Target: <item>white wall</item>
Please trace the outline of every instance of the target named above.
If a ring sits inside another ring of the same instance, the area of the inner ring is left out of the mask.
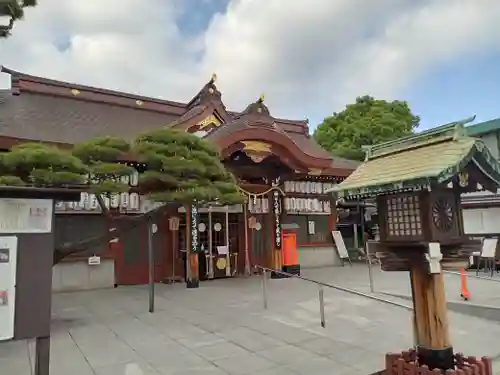
[[[471,208],[463,209],[463,213],[464,229],[465,233],[470,234],[493,233],[500,233],[500,207],[492,207],[488,208]]]
[[[299,263],[302,268],[310,268],[328,266],[340,266],[342,263],[333,245],[329,246],[318,246],[298,247],[298,251]]]
[[[88,290],[114,287],[115,279],[115,274],[114,261],[109,259],[101,259],[101,264],[89,266],[86,260],[71,262],[63,262],[58,264],[53,267],[52,291],[56,292],[62,292]]]

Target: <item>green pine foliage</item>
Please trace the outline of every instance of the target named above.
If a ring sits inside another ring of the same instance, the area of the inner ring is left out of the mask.
[[[72,155],[82,161],[87,167],[89,178],[86,182],[89,186],[90,191],[97,194],[108,193],[124,192],[128,190],[128,186],[120,181],[122,176],[130,175],[135,169],[123,163],[119,163],[120,159],[124,159],[130,150],[130,144],[121,139],[110,137],[99,137],[76,145],[73,149]]]
[[[26,143],[20,145],[14,146],[11,151],[2,155],[0,161],[0,170],[1,172],[0,183],[4,185],[14,185],[19,186],[26,185],[38,187],[62,187],[83,184],[85,180],[85,176],[88,171],[87,167],[81,160],[65,150],[60,149],[54,146],[47,145],[40,143]]]
[[[37,5],[37,0],[0,0],[0,17],[3,16],[10,17],[9,24],[7,25],[0,25],[0,38],[4,38],[9,36],[14,25],[14,21],[21,20],[24,16],[24,8],[29,7],[33,7]]]
[[[45,187],[87,187],[88,191],[98,194],[114,193],[127,191],[129,187],[121,181],[121,177],[131,174],[135,169],[119,161],[135,159],[147,165],[147,170],[141,174],[139,188],[141,193],[148,195],[153,200],[166,203],[175,202],[186,204],[195,203],[230,204],[241,203],[244,197],[239,191],[234,176],[225,169],[219,158],[219,154],[210,143],[195,136],[184,132],[167,129],[160,129],[139,135],[132,146],[124,140],[111,137],[100,137],[75,145],[71,151],[40,143],[26,143],[13,147],[10,152],[0,155],[0,185],[7,185]]]
[[[190,204],[194,202],[201,204],[207,203],[228,204],[242,203],[243,197],[237,187],[236,181],[233,175],[226,170],[220,161],[218,153],[210,143],[191,134],[166,128],[152,131],[138,135],[133,147],[134,152],[147,166],[147,170],[140,177],[140,189],[153,200],[161,202],[178,202],[182,204]]]

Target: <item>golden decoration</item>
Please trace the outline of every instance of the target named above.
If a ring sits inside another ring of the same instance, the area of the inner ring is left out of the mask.
[[[271,151],[271,145],[267,143],[263,142],[255,141],[241,141],[244,145],[244,147],[243,151],[260,152],[270,153]]]
[[[76,96],[80,94],[80,91],[76,89],[72,89],[71,92],[72,95]]]
[[[136,105],[141,106],[145,103],[144,102],[140,100],[136,100]]]
[[[227,262],[225,258],[218,258],[216,265],[217,269],[222,270],[226,268]]]
[[[212,83],[215,83],[217,79],[217,75],[214,71],[214,73],[212,73],[211,78]]]
[[[265,95],[262,93],[260,96],[258,101],[261,103],[263,103],[265,98]]]
[[[217,119],[215,115],[211,114],[213,115],[208,116],[201,121],[197,124],[199,126],[199,130],[201,130],[211,125],[218,127],[221,126],[221,122]]]
[[[467,172],[466,171],[459,173],[459,183],[460,187],[467,187],[468,185],[469,180],[469,176]]]
[[[308,172],[308,175],[312,175],[316,176],[321,175],[322,171],[321,169],[311,168],[310,168]]]

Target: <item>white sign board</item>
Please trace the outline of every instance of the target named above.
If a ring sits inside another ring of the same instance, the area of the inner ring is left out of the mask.
[[[335,243],[338,254],[341,259],[349,259],[349,257],[348,252],[343,239],[342,235],[340,231],[332,231],[332,236]]]
[[[88,258],[88,265],[100,265],[101,262],[101,258],[98,256],[93,256]]]
[[[0,233],[49,233],[52,231],[53,201],[48,199],[20,199],[2,198],[0,201]]]
[[[12,339],[14,335],[15,298],[16,271],[17,255],[17,237],[13,236],[6,236],[4,237],[0,237],[0,341]]]
[[[496,249],[498,241],[498,239],[496,238],[485,238],[483,241],[482,245],[481,256],[483,258],[491,258],[489,259],[495,258]]]
[[[217,246],[217,251],[219,255],[227,255],[228,253],[228,246]]]

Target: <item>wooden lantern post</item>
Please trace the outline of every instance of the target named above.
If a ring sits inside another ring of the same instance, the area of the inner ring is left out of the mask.
[[[365,148],[367,160],[345,180],[332,188],[332,192],[342,194],[345,200],[355,200],[376,196],[379,219],[380,241],[375,244],[383,271],[409,271],[414,309],[414,326],[416,350],[413,354],[387,355],[385,372],[392,374],[427,373],[427,368],[417,368],[424,366],[451,374],[459,374],[458,370],[485,375],[491,374],[491,361],[471,359],[466,363],[460,355],[454,354],[449,334],[445,290],[442,269],[456,270],[468,267],[468,258],[471,253],[480,249],[480,242],[469,240],[464,233],[460,197],[462,193],[486,189],[495,192],[500,185],[500,165],[480,140],[466,136],[464,126],[471,118],[397,140]]]
[[[197,205],[193,204],[186,207],[186,283],[186,287],[191,289],[199,287],[199,261],[198,257],[199,249],[199,241],[198,224],[199,218]]]

